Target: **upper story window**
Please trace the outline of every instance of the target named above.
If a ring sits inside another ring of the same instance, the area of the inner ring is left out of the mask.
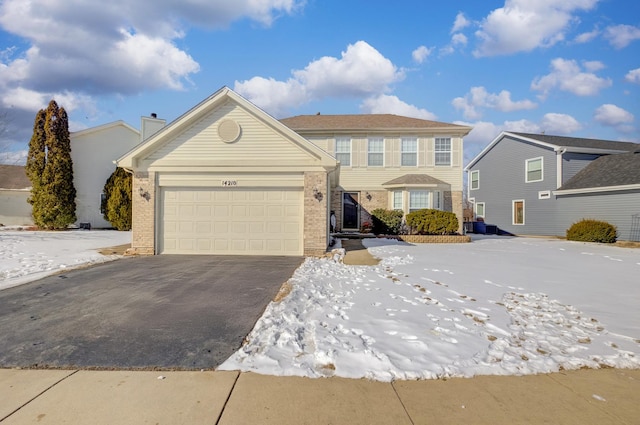
[[[368,138],[368,166],[384,166],[384,140],[380,136],[375,138]]]
[[[435,166],[451,166],[451,138],[435,138]]]
[[[470,190],[475,190],[479,189],[479,170],[475,170],[471,172],[470,177]]]
[[[348,137],[337,137],[336,140],[336,146],[335,153],[336,159],[340,162],[342,166],[351,166],[351,139]]]
[[[534,158],[526,160],[526,182],[537,182],[543,180],[543,160],[542,156],[537,158]]]
[[[417,166],[417,138],[401,138],[401,166]]]

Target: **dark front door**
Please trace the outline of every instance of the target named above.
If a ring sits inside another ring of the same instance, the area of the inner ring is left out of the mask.
[[[343,206],[342,229],[359,229],[359,202],[358,204],[359,197],[359,193],[343,193]]]

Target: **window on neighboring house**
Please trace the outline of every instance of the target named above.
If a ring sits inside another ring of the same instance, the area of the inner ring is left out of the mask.
[[[417,210],[429,208],[429,191],[421,191],[415,190],[417,191],[409,191],[409,213]]]
[[[470,179],[470,189],[473,190],[479,189],[479,170],[475,170],[471,172]]]
[[[474,208],[475,206],[475,213],[476,217],[479,217],[484,218],[485,216],[485,203],[483,202],[477,202],[479,203],[475,203]]]
[[[526,182],[537,182],[543,180],[543,157],[538,157],[540,158],[535,158],[526,160]]]
[[[368,166],[384,166],[384,157],[383,159],[384,151],[384,142],[382,138],[368,138]]]
[[[100,196],[100,204],[99,209],[100,213],[104,215],[106,211],[105,210],[105,205],[106,195],[105,193],[101,193]]]
[[[336,155],[336,159],[340,162],[342,166],[351,166],[351,139],[348,137],[337,137],[336,140],[336,150],[335,148]]]
[[[525,204],[524,200],[514,200],[512,205],[513,217],[513,225],[525,225]]]
[[[403,208],[403,192],[401,191],[394,191],[393,194],[393,209],[397,209],[402,210]]]
[[[401,138],[401,166],[417,166],[417,138]]]
[[[435,166],[451,166],[451,138],[435,138]]]

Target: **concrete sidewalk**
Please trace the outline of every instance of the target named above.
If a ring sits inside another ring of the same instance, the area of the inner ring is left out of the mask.
[[[515,377],[482,376],[469,379],[381,382],[335,378],[314,379],[291,377],[273,377],[249,373],[227,372],[160,372],[38,370],[0,369],[0,421],[1,425],[26,424],[90,424],[94,425],[143,424],[463,424],[636,424],[640,423],[640,370],[624,370],[616,369],[572,371],[546,375]]]

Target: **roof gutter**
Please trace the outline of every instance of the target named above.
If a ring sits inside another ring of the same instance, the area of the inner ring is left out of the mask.
[[[564,195],[581,194],[618,191],[627,190],[640,190],[640,184],[631,184],[629,185],[608,186],[600,187],[595,187],[585,188],[558,190],[551,192],[555,195],[560,196]]]

